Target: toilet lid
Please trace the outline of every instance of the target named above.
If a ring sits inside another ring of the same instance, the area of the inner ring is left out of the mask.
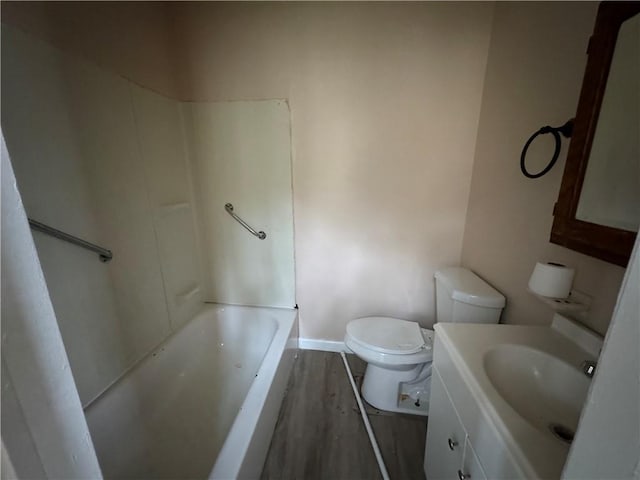
[[[393,354],[410,354],[415,353],[421,350],[425,344],[419,324],[414,322],[385,317],[365,317],[353,320],[347,324],[346,330],[348,335],[355,341],[366,347],[378,352]]]

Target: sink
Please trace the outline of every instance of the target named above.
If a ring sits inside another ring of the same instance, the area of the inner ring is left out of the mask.
[[[486,351],[483,360],[484,370],[491,383],[500,395],[520,416],[537,429],[554,436],[561,442],[570,443],[578,424],[580,414],[586,397],[590,382],[589,378],[576,367],[542,350],[519,344],[499,344]]]
[[[487,478],[539,478],[560,479],[568,455],[573,434],[577,430],[582,407],[586,400],[591,381],[580,369],[583,361],[596,361],[602,345],[602,338],[566,317],[555,315],[550,326],[502,325],[451,323],[439,323],[435,324],[434,371],[439,374],[459,414],[459,418],[466,430],[469,444],[480,460]]]

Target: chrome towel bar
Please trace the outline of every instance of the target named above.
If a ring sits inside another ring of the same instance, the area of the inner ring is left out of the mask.
[[[266,234],[263,230],[258,232],[251,227],[236,214],[234,212],[234,206],[230,203],[225,203],[225,210],[239,223],[252,234],[262,240],[266,239]]]
[[[28,220],[31,228],[35,230],[76,245],[99,254],[99,257],[102,262],[109,262],[113,257],[113,253],[109,250],[66,233],[30,218]]]

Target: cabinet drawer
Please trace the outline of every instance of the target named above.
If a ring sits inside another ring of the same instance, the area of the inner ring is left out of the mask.
[[[457,479],[457,471],[461,468],[466,438],[466,434],[461,422],[445,389],[439,374],[435,370],[432,375],[432,381],[428,425],[425,451],[424,466],[425,474],[428,480],[445,480]]]

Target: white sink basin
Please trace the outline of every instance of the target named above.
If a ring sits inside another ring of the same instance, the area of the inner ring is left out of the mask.
[[[490,471],[502,471],[500,465],[514,465],[519,474],[510,476],[520,478],[560,478],[569,449],[572,435],[577,429],[580,415],[591,381],[580,369],[583,361],[595,361],[602,344],[601,338],[567,319],[556,314],[551,327],[512,325],[493,325],[444,323],[435,325],[436,339],[434,363],[437,373],[447,378],[457,400],[462,423],[466,426],[470,440],[477,455],[486,462],[494,461],[493,467],[485,465]],[[506,451],[508,455],[495,452]]]
[[[496,390],[513,409],[528,422],[539,430],[552,433],[562,441],[570,442],[577,427],[579,417],[588,391],[590,379],[578,369],[564,361],[543,351],[523,345],[509,344],[501,344],[490,349],[484,353],[483,365],[488,378]]]

